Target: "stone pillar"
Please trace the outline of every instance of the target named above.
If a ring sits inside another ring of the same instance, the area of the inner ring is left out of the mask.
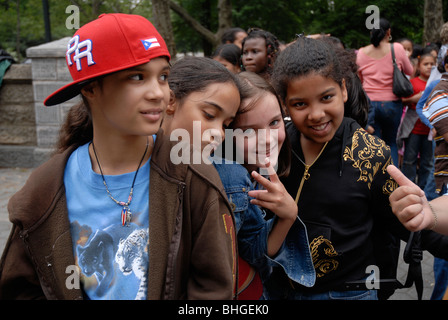
[[[64,85],[70,83],[72,79],[66,65],[66,52],[67,44],[70,38],[65,38],[48,43],[27,49],[27,57],[32,60],[32,73],[34,96],[34,103],[36,118],[37,147],[41,149],[53,149],[58,137],[60,126],[64,121],[66,113],[70,107],[79,101],[78,97],[59,105],[48,107],[44,106],[43,102],[46,97]]]
[[[4,77],[0,90],[0,167],[31,167],[35,166],[34,155],[34,150],[37,143],[36,134],[33,92],[31,70],[31,64],[12,64],[8,69]]]
[[[58,138],[60,127],[65,120],[65,116],[70,107],[79,102],[80,98],[76,97],[62,104],[46,108],[43,103],[47,96],[72,81],[70,74],[67,67],[65,54],[69,37],[58,40],[33,47],[27,49],[27,57],[32,63],[12,64],[5,75],[0,91],[0,167],[35,167],[46,161],[54,150],[55,144]]]

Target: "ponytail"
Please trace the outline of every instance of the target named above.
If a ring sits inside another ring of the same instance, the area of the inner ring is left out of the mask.
[[[62,153],[71,146],[78,147],[87,143],[93,139],[93,127],[91,119],[90,111],[88,107],[87,102],[84,98],[82,102],[72,107],[67,114],[66,119],[64,123],[61,127],[58,140],[56,145],[56,149],[55,153]]]
[[[387,31],[391,28],[390,25],[389,21],[384,18],[380,18],[380,25],[378,29],[372,29],[372,30],[370,34],[370,40],[374,47],[378,47],[381,41],[383,40],[386,35]]]

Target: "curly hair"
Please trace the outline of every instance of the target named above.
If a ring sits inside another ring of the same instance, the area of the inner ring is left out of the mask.
[[[271,80],[272,84],[279,95],[283,102],[285,102],[288,83],[293,79],[298,77],[307,76],[313,73],[327,78],[331,78],[341,86],[344,78],[344,71],[335,52],[334,47],[327,42],[304,37],[300,37],[293,43],[283,50],[276,60]]]

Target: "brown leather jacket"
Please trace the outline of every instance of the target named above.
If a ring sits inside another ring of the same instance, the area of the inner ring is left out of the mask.
[[[149,252],[148,299],[233,299],[237,273],[236,248],[234,218],[218,173],[212,165],[193,165],[183,164],[175,165],[169,160],[172,143],[162,130],[158,133],[151,160],[150,167]],[[34,171],[23,188],[10,199],[8,209],[13,226],[0,262],[0,299],[83,299],[82,291],[71,283],[73,274],[68,267],[75,265],[63,179],[65,166],[73,148],[55,156]]]

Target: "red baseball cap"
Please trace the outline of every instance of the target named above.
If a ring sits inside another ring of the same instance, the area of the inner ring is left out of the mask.
[[[165,42],[150,21],[140,15],[120,14],[101,14],[99,18],[83,26],[76,32],[67,45],[66,60],[73,82],[60,88],[45,99],[44,105],[50,106],[62,103],[78,95],[83,87],[91,81],[98,77],[147,63],[153,58],[164,57],[171,58]]]

